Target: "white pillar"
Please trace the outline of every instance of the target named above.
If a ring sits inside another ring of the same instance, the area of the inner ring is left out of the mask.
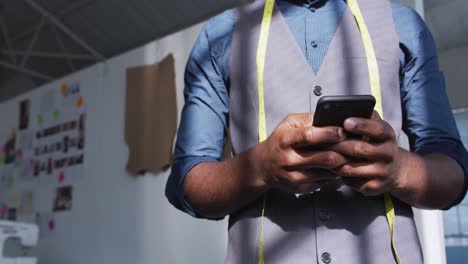
[[[446,262],[445,242],[444,233],[443,219],[441,211],[425,210],[413,209],[416,223],[424,257],[424,264],[445,264]]]
[[[414,5],[415,9],[424,20],[425,15],[424,8],[424,0],[414,0],[415,4]]]

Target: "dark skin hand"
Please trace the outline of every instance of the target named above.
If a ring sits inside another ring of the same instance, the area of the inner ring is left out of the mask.
[[[348,138],[341,127],[312,127],[313,114],[291,114],[281,122],[267,140],[227,161],[198,164],[187,175],[184,182],[184,190],[187,199],[196,212],[207,218],[220,218],[232,213],[257,199],[268,190],[275,189],[293,193],[305,193],[315,191],[328,181],[335,180],[337,175],[329,172],[334,171],[342,176],[345,184],[366,195],[376,195],[388,192],[397,198],[415,207],[435,209],[441,209],[451,204],[463,190],[464,176],[461,168],[457,162],[443,154],[431,154],[423,156],[406,151],[398,147],[393,129],[375,113],[371,119],[350,118],[344,122],[344,130],[350,133],[363,136],[361,140]]]
[[[362,140],[354,139],[349,139],[334,145],[330,149],[348,157],[350,161],[336,170],[342,176],[345,183],[357,191],[367,195],[377,195],[389,192],[397,198],[413,206],[428,209],[438,209],[445,208],[457,199],[463,190],[464,176],[460,165],[454,160],[443,154],[431,154],[423,156],[399,148],[395,134],[391,126],[380,118],[379,114],[374,112],[372,119],[350,118],[345,121],[343,126],[346,131],[353,134],[362,136]]]
[[[221,162],[203,163],[196,166],[187,174],[184,183],[184,190],[187,199],[195,210],[201,215],[208,218],[219,218],[234,212],[258,198],[265,192],[271,189],[279,189],[283,191],[294,193],[307,193],[318,189],[328,180],[336,179],[336,174],[330,173],[329,169],[335,169],[345,164],[347,160],[344,156],[330,150],[320,150],[320,146],[334,144],[345,140],[345,134],[342,128],[336,127],[312,127],[312,120],[313,116],[310,112],[305,114],[291,114],[282,121],[267,140],[261,143],[229,160]]]

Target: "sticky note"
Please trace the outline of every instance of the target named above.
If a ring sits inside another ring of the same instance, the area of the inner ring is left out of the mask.
[[[16,135],[16,128],[12,128],[11,131],[11,133],[13,136]]]
[[[5,164],[5,156],[1,155],[3,156],[0,156],[0,164]]]
[[[54,230],[55,228],[55,223],[53,219],[50,219],[48,222],[49,231],[50,230]]]
[[[41,125],[43,123],[43,119],[42,115],[38,115],[37,120],[39,125]]]
[[[11,175],[10,177],[8,177],[7,183],[7,187],[12,187],[14,183],[14,179]]]
[[[67,92],[68,88],[66,83],[65,83],[61,85],[61,91],[64,96]]]
[[[81,97],[77,100],[76,104],[77,108],[81,108],[83,106],[84,102],[84,101],[83,97],[79,96]]]
[[[60,115],[60,111],[57,109],[55,109],[53,113],[54,119],[58,119],[58,118]]]
[[[7,204],[3,204],[0,211],[2,215],[4,215],[8,213],[8,206]]]
[[[6,145],[2,145],[1,150],[2,153],[6,153],[7,148]]]
[[[58,179],[59,183],[60,183],[64,182],[65,178],[65,175],[62,171],[59,175]]]
[[[20,199],[20,195],[18,193],[16,193],[12,195],[11,196],[9,201],[12,203],[15,203],[19,201]]]
[[[23,209],[23,205],[21,205],[18,207],[18,211],[19,215],[22,215],[24,210]]]

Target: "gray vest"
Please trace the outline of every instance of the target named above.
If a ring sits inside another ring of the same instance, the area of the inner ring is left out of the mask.
[[[341,184],[334,184],[311,194],[299,196],[280,192],[269,192],[266,204],[264,226],[264,255],[266,264],[281,263],[331,263],[361,264],[366,263],[374,264],[395,263],[391,248],[389,227],[385,215],[383,197],[366,197]],[[266,118],[268,134],[290,113],[300,113],[314,111],[320,88],[323,95],[345,95],[370,94],[369,76],[365,53],[358,27],[349,7],[345,12],[318,73],[314,73],[291,33],[279,9],[275,6],[268,43],[265,70],[265,96]],[[230,69],[230,131],[234,154],[242,152],[258,143],[258,107],[257,82],[255,58],[264,4],[264,0],[258,0],[237,9],[237,19],[232,39]],[[399,45],[389,0],[359,0],[360,7],[372,37],[378,60],[380,71],[384,116],[398,134],[401,130],[402,120],[399,81]],[[258,263],[258,251],[262,203],[261,199],[230,216],[228,247],[226,263]],[[414,264],[422,263],[422,256],[411,207],[394,199],[396,215],[395,225],[396,247],[403,263]]]

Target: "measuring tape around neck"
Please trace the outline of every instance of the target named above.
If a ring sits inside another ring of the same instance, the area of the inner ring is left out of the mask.
[[[264,71],[269,32],[273,13],[275,0],[266,0],[261,25],[256,60],[257,73],[258,103],[258,140],[261,142],[267,139],[266,116],[265,112],[264,91]],[[376,101],[375,109],[384,119],[382,106],[380,76],[379,69],[375,51],[369,31],[362,14],[357,0],[347,0],[348,5],[355,18],[360,31],[361,37],[363,42],[366,55],[369,75],[371,94],[375,97]],[[386,217],[389,225],[392,253],[397,264],[402,264],[395,246],[394,231],[395,214],[393,202],[390,194],[386,193],[384,196],[384,202],[386,213]],[[258,264],[264,264],[264,218],[267,198],[266,193],[263,197],[259,240]]]

